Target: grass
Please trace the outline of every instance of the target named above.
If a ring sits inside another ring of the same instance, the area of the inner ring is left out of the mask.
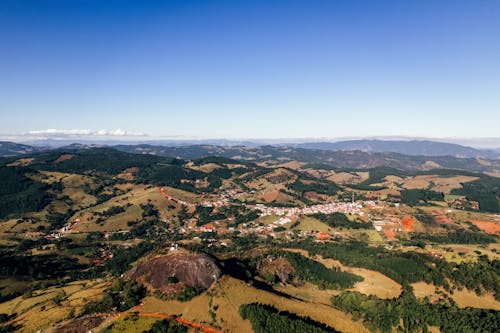
[[[500,311],[500,302],[496,301],[492,293],[487,293],[483,295],[479,296],[474,292],[467,289],[460,290],[462,291],[455,290],[454,295],[450,295],[460,308],[471,307],[487,309],[491,309],[495,310]]]
[[[330,175],[326,178],[329,180],[338,183],[342,184],[346,183],[351,184],[356,184],[368,179],[368,173],[366,172],[360,172],[356,173],[354,172],[350,173],[346,172],[339,172],[337,173],[332,171]]]
[[[129,221],[142,219],[142,210],[139,205],[150,203],[157,207],[160,213],[160,218],[166,220],[171,219],[174,213],[179,205],[167,200],[163,195],[159,193],[156,187],[146,188],[142,185],[136,185],[131,187],[130,191],[124,194],[114,197],[107,201],[101,204],[81,211],[75,214],[72,219],[80,218],[81,222],[74,227],[76,231],[83,232],[100,231],[104,232],[109,231],[127,230],[132,228],[126,224]],[[126,211],[110,217],[102,224],[98,224],[93,222],[98,218],[92,214],[98,212],[102,212],[113,206],[120,206],[124,207],[127,203],[132,205],[126,208]],[[171,205],[177,208],[173,210],[168,208]]]
[[[418,176],[402,178],[391,178],[387,177],[387,181],[390,183],[400,183],[404,188],[409,189],[427,189],[448,194],[454,189],[458,189],[462,187],[461,183],[473,181],[479,179],[475,177],[458,175],[460,176],[453,176],[449,177],[437,175],[420,175]]]
[[[284,286],[278,286],[277,288],[279,291],[304,301],[311,302],[318,304],[322,304],[327,306],[331,306],[331,297],[340,294],[340,291],[336,290],[327,290],[329,289],[321,290],[315,285],[306,282],[300,285],[296,285],[288,284]]]
[[[67,318],[71,308],[75,308],[75,313],[80,312],[84,305],[90,301],[99,299],[102,295],[104,290],[109,287],[110,283],[102,280],[96,280],[92,281],[79,281],[73,282],[63,287],[52,287],[42,290],[38,290],[34,292],[32,297],[24,298],[21,296],[6,302],[0,304],[0,313],[5,313],[9,314],[18,313],[15,324],[23,326],[23,331],[28,332],[35,332],[39,330],[44,330],[52,326],[58,322]],[[64,298],[58,305],[55,301],[55,298],[64,294]]]
[[[368,295],[374,295],[381,298],[391,298],[398,297],[402,290],[401,285],[379,272],[363,268],[352,267],[343,265],[340,261],[332,259],[325,259],[318,255],[312,258],[308,255],[307,251],[298,249],[287,249],[288,251],[300,253],[305,256],[320,262],[328,268],[339,267],[341,270],[361,276],[365,279],[364,280],[355,284],[353,288],[349,289],[355,291]]]
[[[356,239],[363,239],[361,240],[366,241],[370,244],[374,244],[378,245],[386,243],[385,242],[380,232],[376,231],[377,230],[365,229],[345,229],[344,227],[343,231],[346,232],[351,236]]]
[[[445,194],[445,200],[453,200],[460,199],[461,196],[459,195]]]
[[[487,293],[483,295],[479,296],[474,292],[467,289],[455,290],[453,294],[450,294],[442,289],[436,288],[433,284],[429,284],[424,282],[412,283],[411,285],[413,287],[415,296],[419,298],[429,297],[432,301],[436,301],[440,298],[437,292],[445,294],[453,299],[457,303],[458,307],[463,308],[469,307],[487,309],[500,310],[500,302],[496,301],[492,293]]]
[[[12,294],[10,293],[19,292],[25,290],[26,287],[30,285],[30,282],[26,281],[20,281],[14,278],[6,278],[0,280],[0,294],[3,295]]]
[[[219,165],[214,163],[210,163],[204,164],[197,166],[193,165],[193,163],[188,163],[187,167],[191,168],[190,169],[202,171],[208,173],[209,173],[217,169],[223,168]]]
[[[199,196],[194,193],[189,192],[182,190],[170,187],[163,187],[165,193],[166,193],[172,196],[177,199],[191,203],[196,203],[201,201],[199,197]]]
[[[264,216],[259,218],[258,221],[259,222],[266,224],[266,225],[274,222],[278,220],[280,217],[276,215],[267,215],[269,216]]]
[[[289,298],[285,298],[269,292],[257,289],[248,285],[244,282],[225,275],[205,293],[187,302],[163,301],[153,297],[147,297],[144,301],[143,312],[158,312],[181,315],[185,319],[218,328],[223,328],[223,332],[230,332],[249,333],[253,332],[249,321],[243,320],[238,313],[240,305],[256,302],[271,304],[281,310],[285,310],[303,316],[308,316],[315,320],[326,324],[344,332],[368,332],[360,323],[354,322],[348,314],[333,308],[327,304],[320,304]],[[328,301],[329,294],[321,296],[324,302]],[[209,309],[215,313],[215,318],[211,317],[208,312]],[[322,292],[318,290],[317,296]]]
[[[110,327],[106,332],[113,333],[129,333],[142,332],[151,328],[151,326],[159,319],[153,318],[135,316],[131,315],[132,316],[121,317],[114,321]]]
[[[444,256],[445,260],[452,262],[460,263],[465,262],[476,262],[479,255],[487,255],[490,260],[499,259],[500,257],[497,251],[500,247],[500,244],[496,243],[484,247],[472,244],[448,244],[440,246],[441,249],[446,252]]]
[[[316,219],[309,216],[304,216],[299,219],[300,223],[298,227],[297,228],[298,230],[309,231],[328,231],[332,229],[326,224]]]

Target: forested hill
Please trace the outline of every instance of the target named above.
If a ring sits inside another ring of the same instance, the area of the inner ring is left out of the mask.
[[[479,157],[484,158],[499,159],[500,155],[497,151],[477,149],[470,147],[456,144],[423,140],[413,140],[407,141],[399,140],[347,140],[349,141],[329,142],[314,142],[298,144],[294,146],[300,148],[340,151],[349,151],[358,150],[366,152],[391,152],[415,156],[449,156],[471,158]]]
[[[0,157],[5,157],[22,155],[29,154],[41,151],[43,150],[43,148],[35,147],[27,145],[11,142],[5,141],[0,141]]]
[[[500,171],[500,161],[492,160],[482,160],[474,158],[459,158],[451,156],[412,156],[395,153],[372,153],[360,151],[338,151],[272,146],[262,146],[256,147],[236,146],[226,147],[206,145],[198,145],[178,147],[172,147],[148,145],[120,145],[113,147],[122,151],[163,156],[171,156],[189,160],[212,156],[219,156],[241,160],[273,164],[274,163],[283,163],[289,161],[297,161],[307,163],[320,163],[337,168],[365,169],[383,166],[408,170],[427,170],[437,168],[458,169],[476,172]]]
[[[307,163],[320,163],[335,168],[363,169],[378,167],[389,167],[410,170],[426,170],[438,168],[451,169],[458,169],[475,172],[500,172],[500,160],[493,158],[499,154],[492,151],[485,151],[463,146],[450,144],[424,141],[398,141],[356,140],[333,143],[313,143],[299,144],[294,147],[278,146],[228,146],[206,145],[190,145],[168,146],[144,144],[107,146],[116,150],[129,153],[176,158],[186,160],[193,160],[212,156],[216,156],[257,163],[265,163],[270,165],[292,161]],[[50,155],[51,150],[8,142],[0,142],[0,157],[27,156],[31,154],[43,151]],[[74,144],[64,148],[54,149],[54,151],[68,150],[75,151],[83,151],[98,148],[92,145]],[[493,159],[486,159],[482,156],[489,156]]]

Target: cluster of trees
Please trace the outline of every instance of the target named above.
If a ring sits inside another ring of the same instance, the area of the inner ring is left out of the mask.
[[[310,256],[318,254],[326,258],[332,258],[338,260],[347,265],[367,268],[379,271],[397,281],[401,283],[407,281],[411,283],[423,280],[426,274],[430,274],[429,278],[436,280],[444,280],[444,277],[434,277],[431,275],[435,270],[427,266],[427,257],[413,256],[413,253],[401,253],[393,251],[388,251],[382,248],[369,247],[365,244],[360,242],[336,243],[322,244],[308,240],[297,243],[289,244],[293,247],[298,247],[309,251]],[[439,260],[428,257],[433,262]]]
[[[388,188],[385,186],[381,186],[362,184],[347,184],[346,186],[352,189],[355,189],[365,191],[378,191]]]
[[[186,286],[176,295],[176,299],[179,301],[184,302],[188,301],[201,294],[204,290],[205,289]]]
[[[154,244],[149,242],[142,242],[137,245],[127,248],[120,248],[115,251],[113,258],[106,262],[104,266],[104,270],[116,276],[118,276],[130,269],[130,264],[134,262],[149,252],[154,249]]]
[[[250,222],[256,220],[258,217],[259,219],[259,213],[255,210],[251,210],[242,214],[238,213],[235,216],[235,218],[233,226],[236,226],[240,224]]]
[[[368,169],[362,171],[369,171],[369,178],[360,184],[367,185],[385,182],[385,177],[391,175],[399,177],[407,177],[411,173],[405,170],[388,167],[382,166],[374,168]]]
[[[418,233],[412,234],[411,239],[413,241],[424,241],[445,244],[487,244],[494,243],[498,241],[498,236],[494,235],[487,234],[480,231],[471,231],[463,229],[458,229],[452,230],[442,234],[432,234]]]
[[[471,308],[460,309],[450,300],[441,300],[435,304],[429,303],[426,299],[422,300],[416,299],[409,286],[405,286],[404,291],[399,298],[386,300],[352,291],[347,291],[332,297],[332,305],[352,314],[354,319],[363,318],[364,325],[373,331],[379,330],[383,332],[389,332],[395,328],[399,331],[410,332],[429,332],[429,326],[438,326],[443,333],[468,332],[498,332],[500,328],[500,312],[492,310],[477,309]]]
[[[170,164],[181,164],[184,162],[177,159],[157,156],[146,154],[132,154],[123,152],[109,148],[93,148],[95,149],[75,150],[58,150],[52,151],[38,155],[36,160],[31,164],[43,170],[82,174],[91,171],[111,175],[115,175],[123,171],[128,168],[135,167],[141,169],[146,169],[159,163]],[[70,154],[72,157],[63,161],[54,162],[63,154]]]
[[[344,214],[339,212],[335,212],[330,214],[326,214],[318,213],[313,215],[313,217],[327,224],[331,227],[342,227],[356,229],[373,229],[373,225],[370,223],[352,221]]]
[[[332,328],[320,323],[314,321],[309,318],[302,318],[289,312],[279,311],[275,308],[269,305],[265,305],[257,303],[253,303],[251,304],[244,304],[240,306],[239,312],[242,318],[250,320],[253,329],[255,333],[267,333],[271,332],[276,333],[288,333],[292,332],[297,333],[324,333],[328,332],[332,333],[339,332]]]
[[[282,252],[281,255],[285,257],[295,269],[295,274],[299,279],[304,280],[317,285],[321,288],[332,289],[343,289],[352,287],[355,283],[363,280],[363,278],[357,275],[350,273],[341,271],[340,269],[336,268],[329,269],[322,264],[314,260],[305,257],[298,253],[288,252]]]
[[[4,323],[11,320],[12,319],[16,317],[16,314],[9,314],[11,315],[4,313],[0,313],[0,324],[3,323]]]
[[[97,215],[104,217],[111,217],[120,213],[125,212],[125,208],[122,206],[112,206],[106,210],[102,212],[98,212]]]
[[[165,234],[163,232],[166,228],[166,224],[162,222],[155,220],[148,219],[148,220],[134,224],[129,233],[121,234],[115,234],[122,239],[142,238],[143,239],[155,239],[159,238],[159,236]]]
[[[198,216],[198,225],[202,225],[208,223],[212,221],[219,220],[227,218],[225,214],[220,212],[214,213],[214,207],[209,207],[197,204],[196,206],[194,214]]]
[[[118,248],[114,250],[114,256],[102,266],[96,266],[88,270],[72,272],[72,276],[76,279],[91,279],[105,276],[106,274],[110,274],[114,276],[119,276],[131,268],[131,264],[155,248],[155,243],[145,241],[127,248]]]
[[[416,215],[419,221],[424,224],[426,225],[433,226],[437,224],[436,220],[434,216],[421,209],[417,208]]]
[[[34,180],[28,177],[27,174],[36,172],[32,170],[24,167],[12,167],[0,166],[0,218],[15,214],[20,214],[28,212],[37,211],[43,208],[49,203],[51,196],[47,191],[50,187],[46,184]]]
[[[228,225],[234,227],[240,224],[256,220],[259,216],[258,211],[249,209],[242,205],[232,205],[228,207],[224,207],[215,213],[215,207],[208,207],[201,205],[197,205],[195,211],[190,216],[185,210],[185,216],[181,216],[183,220],[187,218],[194,217],[196,216],[198,219],[197,225],[203,225],[212,221],[220,220],[229,218],[233,216],[234,221]]]
[[[141,170],[138,176],[138,181],[145,183],[154,184],[160,186],[168,186],[178,188],[192,192],[196,192],[195,186],[189,182],[183,182],[182,179],[187,180],[194,181],[197,179],[203,179],[208,175],[203,172],[185,168],[181,165],[166,165],[162,164]]]
[[[495,294],[495,299],[500,300],[500,259],[489,260],[488,257],[483,255],[484,256],[479,256],[477,262],[465,262],[460,265],[458,269],[453,270],[451,277],[455,281],[459,282],[459,285],[464,286],[469,289],[475,291],[478,295],[482,294],[482,288],[486,290],[493,291]]]
[[[462,183],[462,188],[452,190],[451,194],[465,195],[468,200],[477,201],[481,210],[497,213],[500,213],[500,205],[499,201],[500,195],[500,178],[482,175],[480,179],[470,182]]]
[[[302,182],[301,180],[297,179],[294,183],[287,185],[287,188],[298,193],[302,196],[306,192],[315,192],[319,194],[334,195],[341,189],[334,183],[329,181],[315,179],[314,182],[306,183]]]
[[[465,287],[480,294],[482,289],[494,292],[497,298],[500,298],[500,262],[496,260],[490,260],[483,255],[477,263],[465,263],[459,264],[438,259],[426,254],[411,252],[389,251],[382,248],[370,247],[363,243],[356,242],[320,244],[309,241],[301,241],[303,242],[286,244],[290,247],[296,247],[308,250],[311,255],[319,254],[326,258],[332,258],[338,260],[347,265],[366,268],[378,271],[402,284],[407,284],[422,281],[451,290],[450,280],[458,287]]]
[[[416,205],[423,202],[425,203],[431,201],[444,201],[444,195],[442,192],[438,192],[429,190],[421,189],[408,189],[401,191],[401,202],[411,205]]]
[[[19,325],[9,324],[8,325],[0,326],[0,333],[10,333],[15,331],[23,327]]]
[[[188,331],[187,327],[186,327],[171,319],[164,319],[162,320],[156,321],[149,330],[146,330],[141,333],[187,333]]]
[[[81,315],[96,313],[108,312],[112,310],[125,311],[139,304],[142,298],[146,297],[146,288],[142,285],[134,281],[130,280],[127,281],[119,278],[105,293],[103,298],[99,301],[93,301],[86,304],[83,309]]]
[[[9,250],[0,252],[0,276],[13,276],[29,278],[39,280],[60,279],[64,278],[73,272],[85,269],[87,266],[80,264],[77,259],[71,258],[64,256],[52,254],[34,255],[25,255],[17,254]]]
[[[163,164],[159,164],[145,169],[141,169],[137,177],[137,182],[154,184],[160,186],[168,186],[177,188],[196,193],[205,192],[211,192],[219,188],[222,184],[222,180],[232,176],[232,170],[222,168],[216,169],[209,173],[207,173],[197,170],[190,169],[177,164],[173,164],[167,165]],[[207,185],[203,187],[198,187],[193,183],[197,180],[206,180]]]
[[[142,218],[150,220],[158,220],[159,216],[159,212],[158,209],[152,204],[149,203],[145,204],[141,204],[140,206],[143,211],[142,214]]]

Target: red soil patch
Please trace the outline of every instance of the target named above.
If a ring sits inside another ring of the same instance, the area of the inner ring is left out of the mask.
[[[500,223],[498,223],[490,221],[470,220],[470,222],[474,224],[477,227],[487,233],[500,235]]]
[[[121,178],[129,180],[134,180],[135,178],[135,176],[134,175],[140,171],[140,169],[136,167],[133,167],[125,169],[123,173],[118,174],[118,177]]]
[[[438,215],[434,217],[436,218],[435,219],[438,224],[452,224],[453,222],[453,220],[447,216],[445,215]]]
[[[263,194],[262,196],[263,198],[266,202],[270,202],[275,201],[278,197],[280,193],[278,190],[276,190],[274,191],[268,192]]]
[[[434,210],[430,212],[433,216],[436,222],[436,223],[441,224],[448,224],[448,225],[453,223],[453,221],[450,217],[446,215],[441,213],[440,211]]]
[[[328,240],[330,239],[330,235],[328,233],[324,232],[320,232],[316,237],[317,240]]]
[[[401,224],[402,224],[405,231],[410,232],[414,231],[414,226],[415,220],[410,216],[406,216],[401,220]]]
[[[386,226],[383,230],[385,236],[388,241],[395,241],[396,239],[396,232],[391,228]]]
[[[74,155],[68,154],[64,154],[62,155],[57,159],[53,162],[57,163],[64,162],[62,161],[68,160],[74,157]]]
[[[140,169],[136,167],[133,167],[125,169],[124,173],[125,172],[126,173],[135,174],[139,172],[140,170]]]
[[[212,223],[208,223],[203,226],[204,227],[207,229],[215,229],[214,225]]]
[[[175,202],[178,202],[178,200],[166,193],[163,189],[164,188],[158,187],[158,192],[163,195],[166,199],[171,200]]]

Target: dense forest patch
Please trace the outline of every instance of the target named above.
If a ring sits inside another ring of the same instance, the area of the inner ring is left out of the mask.
[[[269,305],[264,305],[256,303],[241,305],[239,311],[242,318],[250,320],[253,329],[255,333],[266,333],[270,332],[283,333],[288,333],[292,332],[297,333],[322,333],[327,332],[333,333],[338,332],[332,328],[320,323],[314,321],[308,318],[303,318],[291,313],[283,311],[279,311],[275,308]]]

